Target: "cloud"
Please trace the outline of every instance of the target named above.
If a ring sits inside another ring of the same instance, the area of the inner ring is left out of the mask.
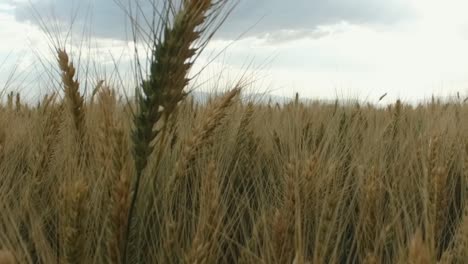
[[[331,25],[343,22],[355,24],[386,25],[394,23],[410,17],[412,12],[406,1],[402,0],[302,0],[287,1],[281,0],[241,0],[239,4],[218,33],[217,37],[224,39],[235,39],[245,32],[244,36],[250,36],[261,37],[269,34],[282,41],[297,38],[303,35],[309,37],[321,34],[319,27],[323,25]],[[50,14],[61,23],[70,23],[73,14],[77,14],[74,26],[83,26],[92,21],[93,34],[98,37],[124,39],[129,35],[129,28],[124,11],[115,2],[128,3],[124,0],[84,0],[80,1],[62,0],[36,0],[33,4],[34,8],[47,19],[51,18]],[[31,10],[30,5],[18,0],[10,0],[16,5],[16,19],[21,22],[27,21],[36,22],[34,14]],[[152,9],[149,0],[140,2],[148,16]],[[163,0],[156,0],[160,4]]]
[[[341,22],[336,24],[330,25],[320,25],[313,29],[309,29],[305,28],[301,29],[289,29],[271,30],[270,32],[260,33],[256,34],[255,36],[260,39],[265,41],[266,44],[275,45],[286,43],[290,41],[304,39],[310,39],[317,40],[337,34],[346,32],[351,29],[350,24],[346,22]]]
[[[246,0],[241,2],[225,27],[223,34],[230,36],[243,31],[255,25],[247,35],[253,35],[285,30],[308,30],[312,31],[322,25],[327,25],[336,24],[344,21],[355,24],[391,24],[406,18],[410,17],[412,12],[408,4],[401,0],[329,0],[325,1],[319,0],[297,0],[293,1],[275,0]]]
[[[45,23],[48,30],[61,31],[68,31],[72,22],[74,29],[79,30],[88,27],[92,30],[91,34],[97,37],[117,39],[126,39],[127,33],[129,28],[126,24],[127,18],[124,11],[116,4],[114,0],[85,0],[81,1],[63,0],[36,0],[31,3],[15,3],[15,17],[18,22],[30,22],[39,26],[39,23]]]

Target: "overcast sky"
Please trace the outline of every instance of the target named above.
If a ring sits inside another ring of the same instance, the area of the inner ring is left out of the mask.
[[[258,73],[258,86],[261,91],[268,90],[275,94],[288,95],[298,92],[305,96],[314,98],[357,97],[373,102],[383,93],[389,93],[387,100],[398,98],[413,100],[428,98],[431,94],[452,95],[458,91],[468,97],[468,17],[465,13],[468,8],[467,0],[304,0],[242,0],[221,29],[207,52],[220,50],[230,44],[225,54],[212,65],[229,69],[235,76],[243,71],[248,63],[253,62],[252,68],[262,68]],[[80,29],[88,27],[93,40],[99,48],[99,63],[110,64],[128,48],[128,22],[123,11],[111,0],[31,0],[35,9],[52,29],[59,31],[68,29],[71,14],[75,14],[74,27]],[[31,50],[47,53],[47,41],[27,0],[0,0],[0,84],[5,81],[14,63],[21,57],[20,74],[40,65]],[[55,27],[52,17],[60,22],[61,27]]]

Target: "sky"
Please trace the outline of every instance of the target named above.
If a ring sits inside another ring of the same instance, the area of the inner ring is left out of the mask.
[[[217,33],[196,67],[200,68],[210,62],[206,73],[207,79],[214,80],[221,70],[227,81],[247,74],[255,80],[251,90],[285,96],[292,96],[297,92],[304,97],[318,99],[353,98],[375,103],[384,92],[388,94],[384,100],[388,102],[398,99],[409,101],[425,100],[434,94],[440,96],[452,96],[459,92],[463,98],[468,96],[468,18],[464,12],[468,9],[468,2],[464,0],[303,0],[241,0]],[[48,75],[44,73],[43,67],[53,68],[53,55],[49,47],[50,43],[39,21],[43,21],[51,31],[67,33],[73,16],[73,28],[76,32],[69,39],[75,50],[79,50],[84,35],[92,40],[89,49],[99,74],[111,75],[117,64],[122,67],[121,73],[125,72],[125,67],[133,58],[129,22],[123,10],[115,3],[119,1],[126,6],[126,0],[0,0],[0,83],[0,87],[8,80],[14,68],[16,78],[9,82],[9,89],[22,89],[32,95],[43,94],[47,89]],[[148,2],[140,0],[145,10],[150,10]],[[224,51],[212,61],[213,56]]]

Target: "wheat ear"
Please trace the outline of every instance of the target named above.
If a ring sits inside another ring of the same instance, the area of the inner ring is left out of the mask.
[[[220,207],[221,190],[220,190],[218,178],[218,173],[215,162],[211,161],[208,165],[206,174],[202,177],[200,203],[200,209],[197,229],[190,248],[186,254],[186,263],[216,263],[216,243],[218,239],[219,231],[222,218]]]
[[[67,263],[82,263],[84,256],[85,239],[84,235],[85,227],[84,223],[86,218],[87,208],[86,200],[89,187],[88,187],[84,181],[79,180],[69,185],[65,185],[62,191],[63,198],[62,203],[63,214],[62,215],[62,232],[64,249],[63,250]]]
[[[174,14],[173,18],[167,17],[161,18],[162,30],[154,33],[154,46],[152,50],[149,79],[142,82],[142,93],[139,93],[138,99],[139,111],[134,119],[135,129],[132,136],[134,147],[134,156],[136,172],[136,176],[129,210],[125,243],[128,245],[128,238],[139,190],[141,175],[147,164],[149,156],[154,152],[152,142],[161,131],[161,147],[165,142],[168,121],[180,101],[186,97],[184,90],[189,81],[187,77],[190,69],[197,57],[196,54],[204,48],[208,42],[196,43],[206,31],[211,30],[207,28],[214,23],[214,19],[221,11],[220,7],[226,4],[227,0],[212,1],[214,0],[183,0],[179,11],[175,13],[173,9],[167,10],[169,14]],[[161,130],[154,130],[159,120],[164,120]],[[162,156],[162,151],[160,150],[156,159],[157,168]],[[127,247],[125,245],[124,260],[126,259]],[[168,3],[171,9],[173,4]],[[213,12],[208,12],[213,8]]]
[[[434,263],[431,261],[431,257],[429,249],[427,245],[423,240],[422,235],[420,230],[418,230],[413,237],[411,241],[409,246],[408,261],[407,263],[412,264],[425,264]]]
[[[235,97],[240,94],[241,88],[235,88],[226,94],[208,110],[208,115],[202,124],[194,129],[192,137],[186,142],[180,158],[177,162],[176,166],[175,175],[176,180],[184,175],[186,175],[189,168],[194,162],[197,155],[200,149],[204,144],[208,143],[215,129],[219,126],[226,115],[227,109],[233,102]]]
[[[15,264],[16,262],[15,258],[11,251],[5,250],[0,250],[0,264]]]
[[[79,91],[79,82],[75,80],[75,76],[76,70],[73,64],[69,59],[67,52],[59,49],[57,52],[58,54],[58,62],[61,72],[61,76],[64,87],[67,102],[70,108],[72,115],[73,121],[76,131],[78,131],[78,138],[83,139],[85,134],[84,131],[85,116],[84,111],[84,99],[81,95]]]

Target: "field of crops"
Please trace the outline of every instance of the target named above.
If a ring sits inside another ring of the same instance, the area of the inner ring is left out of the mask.
[[[47,94],[37,105],[23,102],[20,94],[9,94],[0,106],[0,264],[31,263],[292,263],[296,264],[317,263],[468,263],[468,103],[461,100],[442,101],[437,99],[417,105],[410,105],[399,100],[383,108],[369,104],[337,101],[333,103],[302,100],[299,96],[285,104],[251,102],[243,99],[244,79],[225,88],[225,92],[200,103],[188,94],[189,72],[197,54],[203,50],[217,21],[228,12],[220,11],[230,1],[188,0],[161,19],[166,22],[154,32],[155,39],[148,73],[143,78],[136,97],[126,97],[106,81],[97,83],[92,96],[84,96],[73,57],[65,47],[56,47],[56,68],[60,73],[60,92]]]

